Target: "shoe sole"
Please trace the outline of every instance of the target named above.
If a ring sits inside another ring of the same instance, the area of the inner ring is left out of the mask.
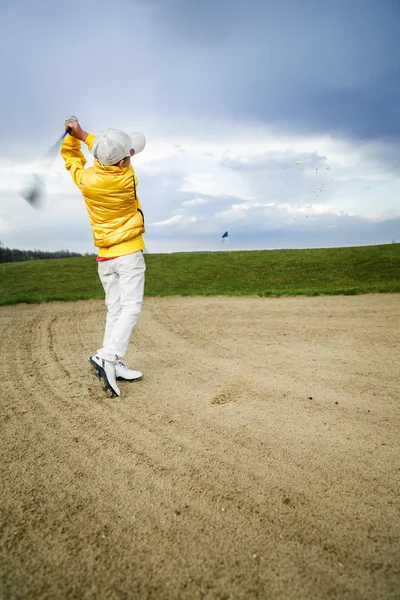
[[[107,395],[110,395],[110,397],[119,397],[117,393],[113,389],[109,383],[104,369],[101,367],[94,361],[90,357],[89,362],[93,373],[101,382],[103,388]]]
[[[123,381],[134,382],[142,380],[143,376],[136,378],[132,379],[128,379],[121,377],[117,376],[116,379],[120,381]]]

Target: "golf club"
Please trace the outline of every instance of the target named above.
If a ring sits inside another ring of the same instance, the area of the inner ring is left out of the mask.
[[[38,208],[44,193],[45,187],[44,179],[38,174],[36,173],[32,175],[32,180],[21,193],[21,196],[34,208]],[[69,126],[61,137],[57,141],[48,151],[41,161],[42,166],[48,166],[57,154],[61,143],[67,134],[71,132],[71,128]],[[78,120],[73,115],[68,120]]]

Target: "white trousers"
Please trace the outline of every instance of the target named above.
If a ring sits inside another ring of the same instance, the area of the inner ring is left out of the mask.
[[[117,360],[123,357],[127,349],[132,330],[137,321],[141,311],[144,291],[145,271],[146,267],[142,251],[133,253],[105,261],[98,262],[98,273],[105,292],[105,301],[107,308],[106,326],[102,348],[98,350],[98,354],[106,360]]]

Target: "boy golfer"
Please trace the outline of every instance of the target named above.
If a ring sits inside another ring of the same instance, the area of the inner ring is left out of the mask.
[[[84,198],[93,233],[94,243],[98,250],[98,273],[105,292],[107,311],[106,323],[103,345],[89,360],[97,375],[113,396],[121,396],[116,379],[137,380],[142,378],[142,372],[129,369],[123,361],[131,333],[141,311],[144,289],[145,263],[143,253],[144,244],[142,235],[145,231],[143,214],[137,192],[138,181],[130,163],[131,157],[141,151],[146,143],[141,133],[130,134],[108,127],[95,136],[83,130],[74,116],[65,120],[65,128],[70,128],[72,132],[63,139],[61,154],[74,182],[80,189]],[[94,156],[94,166],[85,169],[86,160],[81,150],[81,140],[85,143]]]

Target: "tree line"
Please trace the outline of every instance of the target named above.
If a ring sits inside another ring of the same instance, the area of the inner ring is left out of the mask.
[[[0,263],[17,262],[35,260],[42,260],[60,258],[65,258],[80,257],[84,255],[66,250],[62,250],[51,252],[36,250],[24,250],[14,249],[6,247],[0,242]],[[90,255],[87,252],[85,256]]]

